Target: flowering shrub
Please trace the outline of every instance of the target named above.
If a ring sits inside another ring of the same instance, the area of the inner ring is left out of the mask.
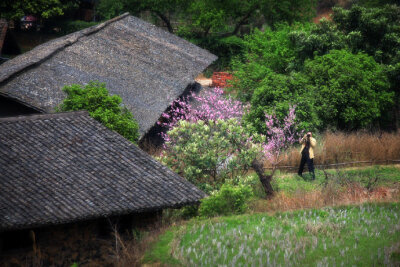
[[[243,213],[247,208],[247,200],[253,195],[251,186],[245,185],[239,185],[235,186],[228,184],[224,184],[219,191],[215,191],[208,197],[202,200],[201,204],[199,208],[199,216],[210,217],[218,215],[225,215],[235,213]]]
[[[289,108],[289,113],[284,119],[283,123],[281,123],[277,120],[275,115],[265,115],[266,119],[266,124],[268,137],[267,138],[267,142],[263,144],[263,152],[261,159],[256,157],[252,162],[251,166],[254,170],[258,176],[266,194],[270,198],[273,194],[273,189],[271,183],[274,174],[277,166],[281,159],[281,154],[286,150],[288,146],[294,143],[297,135],[297,131],[295,123],[295,106]],[[263,167],[262,159],[266,158],[271,164],[273,166],[272,173],[268,175],[265,174]]]
[[[289,113],[284,119],[282,123],[278,120],[277,121],[276,115],[272,115],[266,114],[265,116],[266,120],[265,121],[267,132],[267,138],[266,142],[263,146],[263,152],[266,159],[270,161],[273,166],[276,166],[279,162],[281,153],[287,149],[291,145],[302,135],[298,133],[295,122],[296,115],[295,114],[295,109],[296,105],[289,108]]]
[[[224,120],[234,118],[240,120],[248,108],[248,106],[243,105],[243,103],[239,101],[224,97],[223,89],[215,87],[212,91],[206,91],[201,95],[192,94],[188,96],[178,99],[173,102],[169,111],[162,114],[165,122],[158,122],[169,130],[174,127],[178,121],[183,120],[194,122],[201,120],[205,121],[214,120],[214,121],[219,119]],[[194,99],[194,104],[190,104],[190,99]]]
[[[253,160],[262,150],[261,144],[263,140],[263,136],[255,134],[251,136],[248,129],[240,125],[237,119],[230,119],[228,120],[211,120],[207,122],[200,120],[194,123],[183,120],[178,122],[177,125],[168,132],[168,139],[165,144],[166,150],[161,159],[162,162],[187,179],[204,190],[208,191],[219,188],[226,178],[232,178],[240,172],[246,171],[250,167]]]
[[[162,162],[207,192],[213,189],[219,188],[226,178],[232,178],[240,171],[246,171],[250,166],[256,171],[267,195],[272,195],[273,190],[270,182],[275,171],[275,167],[279,163],[281,154],[289,145],[293,144],[296,138],[295,115],[295,106],[289,108],[289,113],[281,124],[275,115],[265,115],[266,119],[267,138],[262,135],[254,134],[249,125],[243,126],[239,121],[249,107],[243,105],[240,101],[224,98],[222,89],[214,88],[214,90],[205,92],[203,96],[192,95],[197,105],[190,104],[189,97],[181,98],[173,103],[170,110],[162,115],[165,121],[159,123],[170,131],[163,135],[165,143],[165,152],[161,157]],[[262,162],[265,158],[270,161],[273,167],[272,175],[265,175]]]

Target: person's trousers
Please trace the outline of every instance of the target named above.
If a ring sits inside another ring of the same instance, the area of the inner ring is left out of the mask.
[[[298,172],[298,175],[302,176],[302,175],[304,168],[304,167],[307,162],[308,169],[311,174],[312,174],[312,178],[315,179],[314,165],[313,160],[314,159],[310,159],[308,154],[302,154],[302,156]]]

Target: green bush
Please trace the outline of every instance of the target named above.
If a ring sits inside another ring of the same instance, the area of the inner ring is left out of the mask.
[[[250,130],[244,127],[235,119],[203,122],[205,121],[200,121],[193,123],[185,121],[180,121],[177,126],[170,130],[168,134],[170,140],[166,142],[166,149],[160,160],[166,165],[206,192],[210,192],[219,188],[224,182],[226,178],[230,179],[245,171],[250,167],[251,163],[261,150],[261,145],[256,145],[257,140],[261,142],[262,137],[256,134],[250,135]],[[248,146],[250,139],[255,142]]]
[[[226,215],[234,213],[239,214],[245,212],[247,208],[247,200],[253,195],[251,187],[246,185],[241,185],[235,186],[228,184],[224,184],[219,191],[215,191],[208,197],[202,200],[199,209],[199,215],[205,217],[211,217],[219,215]]]
[[[121,97],[117,95],[110,96],[106,88],[104,83],[95,82],[91,82],[84,86],[76,84],[64,87],[63,90],[67,95],[62,104],[57,109],[57,111],[71,111],[86,110],[89,112],[90,116],[100,122],[108,128],[117,132],[129,140],[135,143],[139,139],[138,125],[131,112],[127,108],[123,106]]]

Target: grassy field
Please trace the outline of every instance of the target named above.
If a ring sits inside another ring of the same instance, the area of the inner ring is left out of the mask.
[[[277,173],[273,186],[276,191],[282,191],[286,193],[293,193],[299,190],[309,191],[324,187],[328,181],[334,181],[343,185],[347,183],[358,183],[360,186],[367,187],[370,182],[370,189],[385,186],[391,186],[400,183],[400,165],[389,165],[387,166],[375,166],[359,168],[352,168],[333,170],[326,170],[327,177],[323,170],[316,170],[316,181],[311,181],[311,175],[307,173],[303,173],[304,179],[293,173]]]
[[[353,168],[333,170],[326,170],[325,174],[323,170],[316,170],[316,180],[311,181],[309,173],[303,174],[304,179],[295,174],[287,173],[277,173],[273,181],[273,186],[276,193],[272,199],[268,200],[264,198],[264,194],[257,177],[253,175],[248,178],[248,183],[252,186],[256,196],[250,203],[251,210],[254,212],[266,212],[285,211],[301,209],[318,208],[341,205],[356,204],[367,202],[396,202],[400,201],[400,165],[389,165],[387,166],[375,166],[360,168]]]
[[[249,205],[248,214],[210,219],[195,218],[182,226],[169,228],[145,255],[143,259],[145,263],[157,262],[171,266],[187,265],[202,266],[291,266],[295,265],[310,266],[400,266],[400,165],[392,165],[330,170],[316,170],[316,180],[310,181],[306,173],[303,179],[295,174],[278,172],[274,179],[273,186],[276,192],[272,199],[265,199],[256,175],[250,175],[245,182],[253,187],[255,194]]]
[[[318,266],[399,266],[400,262],[400,203],[382,203],[380,204],[365,204],[358,206],[350,206],[307,210],[283,213],[277,213],[271,216],[267,214],[256,214],[215,218],[210,220],[194,220],[183,226],[173,228],[160,237],[159,241],[145,254],[144,262],[157,262],[169,265],[198,266],[291,266],[295,265]]]

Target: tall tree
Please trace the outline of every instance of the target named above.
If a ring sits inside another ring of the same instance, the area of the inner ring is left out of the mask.
[[[11,0],[2,0],[0,3],[0,17],[5,18],[9,20],[17,20],[26,15],[33,15],[39,18],[47,19],[54,16],[63,15],[66,10],[73,8],[78,6],[79,0],[74,0],[70,1],[66,0],[17,0],[19,1]]]
[[[238,35],[241,26],[248,24],[262,18],[269,26],[273,27],[280,22],[286,22],[291,23],[295,21],[306,21],[312,18],[314,14],[315,0],[285,0],[281,1],[273,0],[223,0],[219,1],[211,0],[193,0],[189,8],[189,12],[193,21],[192,26],[200,28],[204,36],[213,31],[220,31],[225,32],[225,35]]]
[[[133,14],[138,14],[143,11],[149,11],[163,21],[170,32],[175,32],[171,21],[182,21],[184,26],[190,31],[201,37],[205,37],[211,32],[221,32],[227,35],[238,35],[241,25],[251,24],[251,22],[262,18],[271,26],[283,21],[291,23],[298,20],[307,20],[311,18],[314,13],[315,0],[222,0],[218,1],[214,0],[111,0],[100,0],[98,7],[100,14],[107,19],[115,16],[125,11],[129,11]]]
[[[105,19],[109,19],[118,15],[124,12],[129,12],[135,15],[137,15],[144,11],[148,11],[163,21],[168,29],[169,32],[173,33],[174,29],[170,17],[186,9],[190,1],[178,0],[143,0],[145,1],[137,0],[100,0],[98,7],[99,14],[105,18]]]

